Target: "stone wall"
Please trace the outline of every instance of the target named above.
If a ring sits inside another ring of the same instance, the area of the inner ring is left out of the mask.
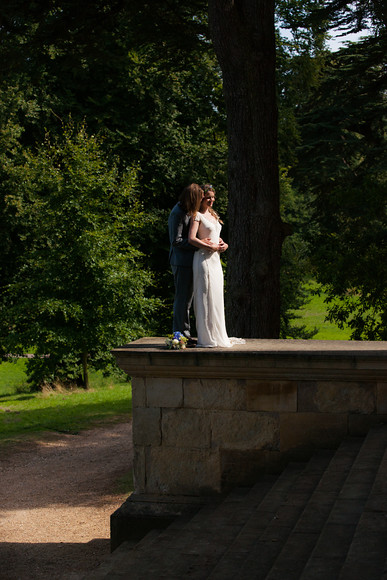
[[[136,494],[163,496],[208,496],[221,493],[236,485],[253,483],[261,470],[279,470],[289,460],[306,458],[316,447],[335,448],[347,434],[358,435],[366,433],[370,425],[387,420],[387,343],[332,341],[286,341],[250,340],[231,349],[188,349],[184,351],[168,351],[160,338],[146,338],[114,351],[118,363],[132,378],[133,408],[133,439],[135,452],[134,469]]]

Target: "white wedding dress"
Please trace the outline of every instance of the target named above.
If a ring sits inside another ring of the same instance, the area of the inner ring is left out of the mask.
[[[198,339],[197,347],[230,347],[237,343],[245,343],[242,339],[229,338],[226,331],[224,311],[224,291],[223,274],[219,252],[214,252],[205,248],[200,248],[194,253],[193,266],[194,306]],[[209,238],[215,243],[219,243],[219,237],[222,225],[217,221],[205,218],[202,214],[198,213],[194,219],[199,222],[197,235],[199,239]]]

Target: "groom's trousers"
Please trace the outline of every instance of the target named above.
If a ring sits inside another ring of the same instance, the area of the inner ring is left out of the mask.
[[[178,331],[190,338],[190,322],[189,313],[193,298],[193,277],[192,266],[188,267],[182,266],[175,266],[171,266],[174,278],[175,290],[175,295],[173,309],[173,332]]]

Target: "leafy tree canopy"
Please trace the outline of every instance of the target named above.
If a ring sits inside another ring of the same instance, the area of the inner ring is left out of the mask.
[[[387,339],[387,259],[387,235],[386,108],[387,72],[384,58],[387,46],[385,34],[379,34],[360,43],[350,45],[334,55],[326,69],[320,86],[311,100],[302,120],[303,144],[299,159],[298,173],[307,189],[313,193],[314,220],[319,229],[312,238],[312,254],[319,280],[327,286],[330,318],[339,323],[347,322],[353,331],[352,338],[378,340]]]
[[[9,180],[13,183],[12,193],[7,194],[6,203],[13,209],[23,249],[14,265],[14,275],[3,296],[4,301],[1,313],[4,344],[10,353],[29,346],[36,354],[29,367],[34,381],[71,378],[69,363],[75,367],[75,379],[80,373],[80,364],[83,360],[83,381],[87,383],[86,362],[87,358],[94,367],[105,366],[112,347],[132,339],[144,333],[157,302],[145,295],[151,283],[151,275],[141,264],[141,254],[136,248],[136,239],[146,223],[146,218],[135,196],[136,176],[134,170],[121,175],[116,165],[107,162],[98,139],[87,134],[84,126],[77,130],[68,124],[60,138],[46,138],[35,153],[26,152],[24,164],[13,165]]]
[[[343,33],[358,32],[367,29],[371,29],[376,33],[386,28],[387,24],[387,7],[384,0],[356,0],[349,2],[345,0],[326,0],[321,2],[317,2],[314,10],[312,14],[309,18],[310,22],[322,21],[327,29],[331,29],[335,28],[343,31]]]

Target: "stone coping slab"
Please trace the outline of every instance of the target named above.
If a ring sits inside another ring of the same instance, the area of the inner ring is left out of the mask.
[[[284,354],[291,353],[300,353],[304,354],[313,353],[319,353],[323,355],[336,353],[347,354],[351,354],[374,355],[378,353],[387,357],[387,341],[358,341],[336,340],[309,340],[287,339],[246,339],[246,344],[237,344],[230,348],[207,348],[197,347],[185,349],[184,353],[179,353],[184,355],[202,352],[215,354],[228,352],[231,355],[238,352],[249,353],[253,352],[260,353],[280,353]],[[161,337],[144,337],[121,347],[114,349],[113,352],[127,351],[158,352],[174,353],[179,352],[167,348],[165,344],[165,338]]]
[[[337,341],[246,339],[246,344],[238,344],[230,348],[188,348],[183,351],[167,349],[164,337],[145,337],[113,350],[119,367],[132,376],[141,377],[171,377],[222,378],[226,377],[253,378],[276,380],[290,379],[311,380],[336,380],[339,375],[341,380],[357,380],[365,378],[387,383],[387,341]]]

